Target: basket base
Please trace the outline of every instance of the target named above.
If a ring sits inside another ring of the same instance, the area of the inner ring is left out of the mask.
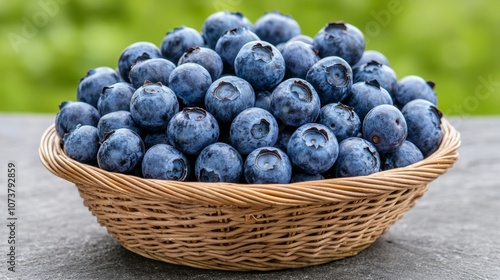
[[[141,201],[140,205],[132,198],[127,199],[96,190],[91,186],[77,185],[85,204],[103,227],[126,249],[144,257],[169,263],[205,269],[240,271],[260,270],[264,271],[303,267],[322,264],[356,255],[374,242],[413,205],[417,199],[425,193],[427,186],[394,192],[390,194],[357,201],[316,205],[269,207],[233,207],[175,204],[163,201]]]

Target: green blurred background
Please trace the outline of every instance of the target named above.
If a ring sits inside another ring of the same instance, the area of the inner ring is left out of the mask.
[[[499,52],[500,40],[500,1],[452,1],[402,0],[380,1],[275,1],[265,0],[245,1],[241,0],[121,1],[89,0],[0,0],[0,30],[2,37],[0,44],[0,111],[50,113],[57,112],[60,101],[75,100],[78,81],[91,68],[106,66],[116,68],[119,55],[126,46],[137,41],[150,41],[159,46],[166,32],[178,26],[185,25],[200,30],[204,19],[214,12],[222,10],[240,11],[254,23],[264,12],[277,9],[283,13],[292,15],[300,24],[304,35],[314,36],[328,21],[343,20],[356,26],[364,33],[367,43],[367,49],[374,49],[386,54],[399,78],[413,74],[435,82],[439,106],[444,113],[450,115],[485,115],[500,114],[500,56]]]

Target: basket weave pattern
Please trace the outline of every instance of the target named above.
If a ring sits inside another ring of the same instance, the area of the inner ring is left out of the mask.
[[[447,171],[458,158],[457,150],[460,144],[460,134],[443,118],[442,128],[445,136],[437,151],[422,161],[407,167],[385,171],[366,176],[320,180],[282,185],[278,184],[249,185],[229,183],[182,182],[147,179],[105,171],[95,167],[79,163],[66,156],[61,148],[53,126],[49,127],[42,136],[39,153],[41,161],[50,172],[77,185],[84,204],[97,219],[120,244],[129,250],[146,257],[171,263],[210,269],[235,270],[271,270],[316,265],[355,255],[370,245],[404,214],[426,190],[429,183]]]

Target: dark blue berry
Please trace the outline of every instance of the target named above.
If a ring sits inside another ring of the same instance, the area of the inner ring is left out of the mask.
[[[339,149],[338,143],[336,138],[332,131],[327,127],[321,124],[313,123],[308,123],[298,128],[292,135],[289,140],[287,147],[287,153],[294,167],[308,174],[317,174],[325,172],[332,167],[336,160],[338,155]]]
[[[172,146],[167,144],[156,144],[145,152],[142,164],[142,174],[144,178],[159,179],[167,180],[184,181],[189,178],[190,170],[190,165],[186,156]]]
[[[132,172],[141,163],[145,150],[144,144],[140,136],[132,130],[125,128],[121,128],[108,133],[104,141],[99,148],[97,155],[98,166],[102,169],[113,172],[124,173]]]
[[[279,149],[274,147],[263,147],[253,150],[247,157],[244,164],[244,176],[247,183],[254,184],[266,184],[273,183],[286,184],[290,182],[292,174],[292,167],[289,158],[286,153]]]

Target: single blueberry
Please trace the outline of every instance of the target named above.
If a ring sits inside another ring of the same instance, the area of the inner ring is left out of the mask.
[[[145,81],[149,81],[153,83],[159,82],[166,86],[168,86],[169,77],[172,71],[177,66],[169,60],[162,58],[153,58],[141,61],[133,65],[129,73],[129,78],[132,84],[136,89],[142,86]]]
[[[274,147],[278,148],[282,150],[286,153],[287,153],[287,146],[292,135],[295,131],[298,128],[294,127],[281,126],[278,134],[278,138]]]
[[[340,142],[338,158],[329,173],[335,177],[342,177],[363,176],[378,172],[380,171],[381,163],[379,154],[373,145],[365,139],[357,137],[350,137]]]
[[[224,66],[224,72],[229,73],[234,73],[234,61],[239,51],[243,45],[249,42],[253,41],[260,40],[258,36],[250,30],[244,27],[239,27],[232,29],[228,30],[219,38],[215,47],[215,51],[219,54],[223,62]]]
[[[142,135],[141,129],[135,122],[132,117],[131,113],[128,111],[115,111],[102,116],[99,120],[97,125],[99,140],[103,142],[107,134],[117,129],[122,128],[127,128],[135,132],[139,135]]]
[[[356,68],[366,63],[373,61],[387,66],[390,67],[390,65],[389,61],[385,55],[378,51],[374,50],[365,50],[363,53],[362,57],[360,59],[356,64],[352,66],[352,69]]]
[[[147,58],[151,59],[154,58],[163,58],[160,50],[157,46],[152,43],[148,42],[135,42],[124,49],[121,54],[118,61],[118,67],[121,78],[126,82],[130,83],[129,74],[131,68],[134,64]]]
[[[269,90],[275,87],[283,80],[286,68],[285,66],[285,62],[282,55],[276,47],[269,43],[264,41],[253,41],[245,44],[238,53],[235,59],[234,66],[236,75],[248,81],[253,86],[255,90]]]
[[[164,58],[167,59],[175,64],[177,64],[180,58],[189,48],[193,48],[199,46],[204,46],[204,40],[202,36],[198,31],[191,27],[181,26],[167,32],[165,36],[160,45],[161,52]]]
[[[351,106],[350,107],[341,103],[331,103],[322,107],[318,118],[318,122],[330,128],[336,137],[339,142],[347,138],[357,136],[361,129],[361,122],[358,116]]]
[[[318,60],[309,70],[306,75],[306,80],[313,85],[313,86],[317,91],[323,106],[330,103],[340,102],[348,96],[353,82],[353,74],[350,65],[342,58],[335,56],[331,56]]]
[[[129,111],[131,98],[134,93],[136,89],[128,83],[124,82],[119,82],[117,83],[103,87],[101,94],[97,103],[97,108],[101,116],[111,112],[124,110],[125,111]]]
[[[270,106],[272,91],[260,91],[256,93],[255,100],[255,107],[258,107],[268,111],[271,112],[271,108]]]
[[[160,130],[162,131],[151,132],[147,132],[143,137],[143,141],[145,145],[146,150],[157,144],[169,144],[169,140],[168,138],[167,131],[165,130]]]
[[[177,97],[173,91],[160,83],[154,84],[146,82],[144,85],[136,90],[131,99],[130,108],[130,112],[135,122],[141,127],[147,130],[154,131],[162,130],[166,128],[169,121],[179,110],[179,106]]]
[[[196,158],[195,167],[195,174],[197,181],[204,182],[228,182],[239,183],[243,170],[243,160],[240,154],[231,146],[225,143],[217,142],[204,148]]]
[[[202,66],[196,63],[185,63],[178,66],[171,72],[169,79],[169,86],[182,101],[183,104],[188,107],[200,107],[204,104],[204,100],[206,92],[212,83],[211,77],[208,71]]]
[[[245,80],[239,77],[228,75],[217,80],[212,83],[206,92],[204,100],[205,107],[217,120],[220,124],[230,124],[235,117],[244,110],[255,106],[255,94],[251,85]]]
[[[353,65],[357,63],[362,56],[365,49],[365,41],[362,33],[356,26],[340,21],[327,23],[313,38],[313,47],[317,50],[320,57],[322,58],[330,56],[338,56],[346,60],[349,65]]]
[[[197,107],[186,107],[181,111],[174,115],[168,124],[167,130],[167,134],[169,138],[169,143],[183,153],[187,155],[193,155],[197,154],[207,146],[217,141],[219,136],[219,126],[214,116],[204,109]]]
[[[362,137],[372,143],[379,153],[391,153],[398,149],[405,141],[408,133],[407,124],[405,118],[399,109],[392,105],[384,104],[375,107],[369,111],[363,121],[362,128]]]
[[[321,109],[320,99],[313,86],[305,80],[297,78],[292,78],[284,81],[275,88],[271,96],[271,101],[270,105],[272,114],[284,124],[288,126],[293,126],[297,127],[307,123],[315,122]]]
[[[247,183],[252,184],[270,184],[268,183],[286,184],[290,182],[292,174],[292,167],[288,155],[278,148],[272,147],[262,147],[254,150],[247,156],[244,165],[244,176]]]
[[[85,125],[97,126],[100,116],[96,108],[89,104],[85,102],[76,101],[69,101],[63,102],[59,105],[59,110],[56,115],[55,119],[55,123],[56,133],[62,141],[64,134],[76,128],[78,124]]]
[[[107,67],[101,67],[92,69],[87,72],[86,76],[80,79],[77,89],[77,101],[85,102],[97,108],[97,104],[101,93],[104,87],[111,85],[119,81],[119,78],[116,73],[114,69]]]
[[[100,145],[97,131],[96,127],[88,125],[79,125],[74,129],[64,135],[64,152],[71,158],[85,164],[96,165],[97,163],[97,154]]]
[[[313,45],[313,38],[307,35],[301,34],[300,34],[293,37],[289,40],[288,39],[287,43],[296,41],[300,41],[306,43],[310,45]]]
[[[391,153],[384,154],[380,154],[381,158],[382,164],[381,163],[382,170],[386,170],[403,167],[407,166],[420,161],[424,159],[422,152],[414,144],[409,141],[405,140],[405,141],[398,149]]]
[[[132,130],[125,128],[121,128],[108,133],[104,141],[99,148],[97,155],[97,160],[99,168],[108,171],[122,173],[128,173],[133,171],[141,163],[145,150],[144,144],[140,136]]]
[[[375,61],[371,61],[353,69],[354,83],[367,81],[372,80],[377,80],[381,87],[385,89],[391,96],[393,99],[397,86],[397,79],[395,71],[390,67]]]
[[[342,102],[354,109],[361,121],[365,118],[366,114],[373,108],[379,105],[386,104],[392,105],[393,103],[392,99],[389,93],[385,89],[381,87],[377,80],[368,80],[370,81],[357,82],[352,85],[350,95]]]
[[[426,81],[421,77],[414,75],[410,75],[404,77],[398,81],[396,89],[394,95],[395,104],[401,108],[409,102],[415,99],[423,99],[437,105],[437,97],[435,91],[434,92],[435,83],[431,81]]]
[[[332,131],[327,127],[321,124],[313,123],[309,123],[301,126],[293,133],[289,140],[287,147],[287,152],[293,166],[302,172],[309,174],[317,174],[325,172],[331,168],[335,162],[338,156],[339,148],[337,140]]]
[[[261,40],[266,41],[276,46],[281,43],[286,42],[292,38],[296,36],[301,34],[301,29],[298,23],[292,16],[283,14],[278,11],[274,11],[270,12],[267,12],[256,21],[253,27],[253,30]]]
[[[310,44],[305,43],[301,41],[293,41],[285,44],[281,52],[283,56],[285,63],[286,67],[285,78],[297,78],[306,79],[306,75],[309,70],[315,63],[319,61],[319,58],[316,52]]]
[[[223,63],[221,57],[214,50],[204,47],[193,47],[195,48],[190,48],[183,54],[179,60],[178,65],[182,65],[182,64],[191,62],[196,63],[204,67],[210,74],[211,78],[213,81],[219,78],[223,71]]]
[[[150,179],[156,179],[180,181],[185,181],[189,178],[190,168],[189,162],[185,155],[184,155],[173,146],[166,144],[157,144],[147,150],[142,161],[142,177]]]
[[[185,155],[172,146],[167,144],[157,144],[147,150],[142,161],[142,174],[144,178],[169,180],[182,181],[186,181],[190,173],[190,165]]]
[[[243,14],[239,12],[220,11],[214,13],[207,17],[203,23],[202,28],[202,35],[206,43],[208,48],[214,49],[219,38],[228,30],[240,27],[244,27],[251,30],[252,24]]]
[[[247,155],[256,148],[267,146],[272,146],[276,143],[278,135],[278,125],[276,120],[271,113],[261,108],[253,107],[245,110],[238,114],[231,124],[229,137],[232,145],[234,147],[243,155]]]
[[[409,102],[403,107],[401,111],[406,120],[408,128],[408,134],[407,139],[418,147],[426,158],[427,157],[436,151],[441,143],[443,137],[443,133],[441,127],[441,122],[442,114],[433,103],[422,99],[416,99]]]

